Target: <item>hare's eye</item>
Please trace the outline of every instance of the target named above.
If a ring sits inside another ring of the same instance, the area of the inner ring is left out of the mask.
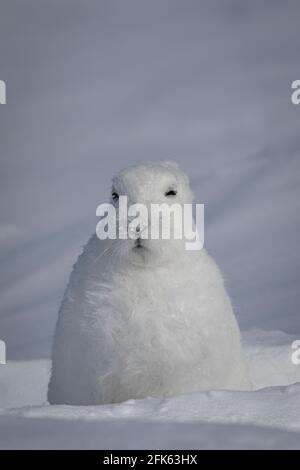
[[[177,195],[177,191],[174,189],[169,189],[169,190],[165,192],[165,196],[168,197],[173,197]]]
[[[119,199],[119,195],[115,192],[112,192],[112,198],[115,202],[116,201]]]

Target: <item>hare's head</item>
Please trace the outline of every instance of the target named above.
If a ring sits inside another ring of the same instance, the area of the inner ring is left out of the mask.
[[[129,235],[127,239],[117,240],[122,246],[122,254],[129,257],[133,262],[162,261],[172,257],[179,250],[184,249],[184,237],[179,238],[175,233],[179,223],[183,223],[183,205],[192,203],[193,197],[189,184],[188,177],[181,171],[176,163],[171,161],[161,161],[163,162],[147,163],[126,168],[113,178],[111,196],[111,200],[116,209],[118,217],[120,217],[122,204],[125,199],[120,196],[126,196],[129,216],[126,223],[126,230]],[[166,217],[171,225],[169,229]]]

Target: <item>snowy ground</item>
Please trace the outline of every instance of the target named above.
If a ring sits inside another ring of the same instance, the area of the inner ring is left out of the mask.
[[[300,106],[291,105],[291,82],[299,78],[299,27],[300,5],[298,0],[254,0],[248,3],[237,0],[108,0],[46,0],[42,2],[8,0],[1,2],[0,23],[0,78],[7,84],[7,105],[0,107],[0,338],[7,343],[8,366],[0,366],[0,407],[5,408],[0,417],[0,446],[5,447],[203,447],[299,447],[299,386],[281,387],[300,382],[299,367],[290,362],[291,339],[300,339],[300,256],[299,243],[300,221]],[[58,307],[71,267],[81,248],[96,226],[95,210],[98,204],[107,201],[112,173],[124,166],[145,160],[176,159],[190,176],[197,203],[205,203],[205,245],[222,268],[240,325],[246,331],[245,345],[256,387],[273,387],[249,393],[215,392],[178,397],[163,401],[146,400],[107,407],[77,408],[44,406],[51,343]],[[282,332],[265,333],[261,330]]]
[[[166,399],[158,399],[130,400],[121,404],[83,407],[67,406],[50,406],[46,404],[46,393],[50,361],[41,361],[13,362],[0,368],[0,448],[93,448],[97,449],[140,448],[197,448],[201,449],[222,448],[300,448],[300,366],[292,365],[291,358],[293,337],[279,332],[267,333],[260,331],[253,331],[245,336],[245,345],[253,382],[258,390],[250,392],[212,391],[177,396]]]

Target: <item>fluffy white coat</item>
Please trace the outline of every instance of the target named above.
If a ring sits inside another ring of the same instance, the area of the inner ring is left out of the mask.
[[[164,397],[180,393],[211,389],[246,389],[251,387],[241,348],[239,329],[219,269],[204,249],[200,251],[187,251],[183,240],[142,240],[142,246],[137,249],[134,240],[100,240],[94,234],[85,247],[74,267],[60,310],[54,339],[52,374],[49,386],[48,397],[50,403],[79,405],[113,403],[133,398],[154,397]],[[183,204],[192,202],[192,195],[186,175],[173,162],[160,162],[141,165],[125,169],[113,179],[113,192],[128,196],[129,203],[178,203]],[[170,199],[164,195],[169,187],[176,188],[177,194]]]

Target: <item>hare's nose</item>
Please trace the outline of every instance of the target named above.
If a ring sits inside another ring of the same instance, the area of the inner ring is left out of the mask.
[[[128,233],[130,238],[135,239],[135,240],[145,236],[146,236],[147,239],[147,232],[148,224],[142,221],[136,225],[129,225],[128,228]]]

